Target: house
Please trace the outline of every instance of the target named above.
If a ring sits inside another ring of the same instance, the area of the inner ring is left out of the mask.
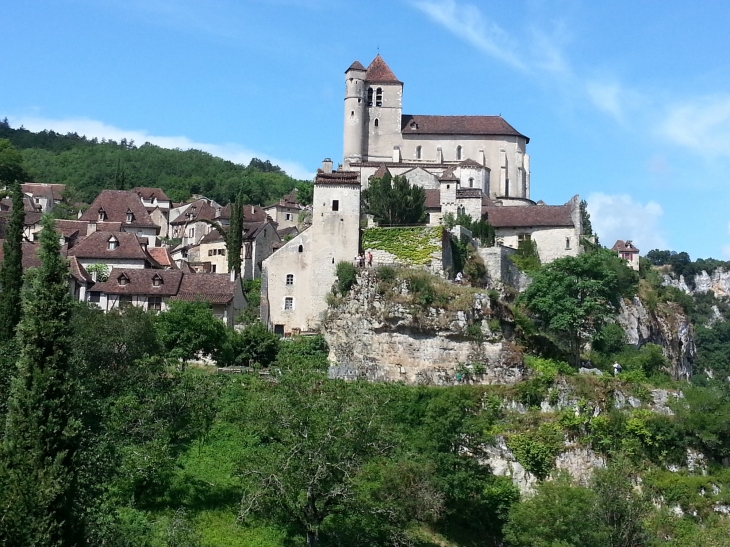
[[[55,206],[61,203],[66,187],[62,184],[33,183],[29,182],[21,184],[21,189],[24,194],[30,198],[36,208],[43,212],[51,212]]]
[[[157,243],[161,228],[153,221],[136,192],[115,190],[103,190],[94,200],[87,210],[80,216],[78,220],[90,223],[112,222],[119,223],[122,231],[142,237],[147,238],[149,246],[154,247],[159,245]]]
[[[169,227],[169,217],[172,206],[172,202],[161,188],[141,187],[136,187],[131,190],[138,195],[143,205],[149,214],[153,222],[160,227],[160,237],[168,237]]]
[[[293,227],[294,228],[298,227],[299,223],[299,215],[306,208],[297,201],[297,190],[293,189],[290,193],[285,195],[276,203],[263,209],[265,213],[275,222],[280,230]]]
[[[184,273],[181,282],[178,293],[170,300],[193,301],[202,301],[210,304],[214,315],[228,325],[232,327],[237,316],[247,305],[240,279],[231,279],[231,275],[208,273]]]
[[[213,201],[206,198],[199,198],[194,201],[181,207],[173,209],[170,213],[170,222],[169,237],[182,240],[182,246],[191,246],[198,245],[203,237],[210,232],[212,228],[209,222],[215,221],[221,213],[223,209],[220,205]]]
[[[148,243],[146,238],[140,238],[133,233],[121,232],[96,231],[79,242],[68,251],[69,256],[74,256],[85,269],[94,264],[104,264],[110,269],[135,269],[158,268],[162,267],[148,252]]]
[[[640,268],[639,253],[639,249],[634,246],[631,240],[623,241],[618,239],[611,250],[617,253],[618,256],[626,261],[628,266],[638,272]]]
[[[163,270],[120,268],[115,268],[110,271],[107,279],[93,284],[89,287],[87,301],[95,304],[106,312],[129,305],[140,307],[146,310],[166,311],[169,299],[177,294],[180,288],[183,273],[178,270]]]

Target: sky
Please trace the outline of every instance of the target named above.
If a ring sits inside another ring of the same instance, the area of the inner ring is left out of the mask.
[[[297,178],[311,178],[325,156],[342,161],[344,72],[355,59],[367,65],[379,52],[404,85],[403,114],[500,115],[530,140],[531,198],[560,205],[576,194],[587,200],[594,228],[603,244],[611,246],[616,239],[631,239],[643,254],[654,248],[688,251],[692,257],[730,258],[730,32],[730,4],[722,2],[553,0],[472,1],[452,0],[371,0],[367,2],[328,0],[27,0],[0,3],[3,43],[0,53],[0,118],[35,131],[45,129],[182,148],[198,148],[246,165],[252,156],[273,161]]]

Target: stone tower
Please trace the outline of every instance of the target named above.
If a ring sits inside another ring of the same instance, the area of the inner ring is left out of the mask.
[[[345,72],[346,83],[344,113],[344,163],[359,162],[363,160],[365,119],[366,115],[366,87],[365,83],[366,69],[359,61],[355,61]]]
[[[396,156],[400,156],[399,146],[402,140],[401,132],[403,83],[400,82],[379,54],[368,67],[365,77],[367,113],[366,126],[365,130],[367,155],[365,161],[375,162],[392,161]]]

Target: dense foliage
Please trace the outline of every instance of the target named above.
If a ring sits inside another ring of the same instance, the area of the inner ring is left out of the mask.
[[[381,179],[371,179],[368,188],[362,192],[362,201],[365,212],[373,216],[374,220],[381,226],[389,226],[415,224],[423,222],[426,216],[425,203],[425,191],[422,187],[410,184],[404,175],[392,177],[386,173]]]
[[[296,187],[301,187],[300,200],[311,195],[311,184],[293,179],[278,167],[255,158],[245,167],[198,150],[165,149],[148,143],[138,145],[123,138],[120,142],[91,139],[75,134],[62,135],[51,131],[31,132],[22,128],[14,129],[5,121],[0,124],[0,138],[8,139],[21,152],[25,169],[31,180],[38,182],[66,184],[68,203],[90,203],[102,189],[130,189],[137,186],[162,188],[173,201],[183,201],[193,194],[203,194],[223,204],[233,201],[239,193],[244,203],[265,205],[273,202]]]

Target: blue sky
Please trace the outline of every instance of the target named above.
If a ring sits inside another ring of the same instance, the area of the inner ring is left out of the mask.
[[[721,2],[530,0],[506,2],[446,0],[376,0],[365,2],[322,0],[28,0],[0,3],[3,38],[0,61],[0,116],[33,130],[46,128],[117,139],[124,137],[180,148],[197,147],[245,164],[253,156],[271,159],[295,176],[309,177],[325,156],[341,159],[344,71],[356,58],[367,65],[378,51],[404,83],[404,114],[499,114],[530,139],[532,199],[561,204],[578,192],[587,201],[602,243],[610,245],[618,238],[633,240],[643,253],[655,247],[687,251],[694,257],[730,258],[730,33],[730,5]]]

